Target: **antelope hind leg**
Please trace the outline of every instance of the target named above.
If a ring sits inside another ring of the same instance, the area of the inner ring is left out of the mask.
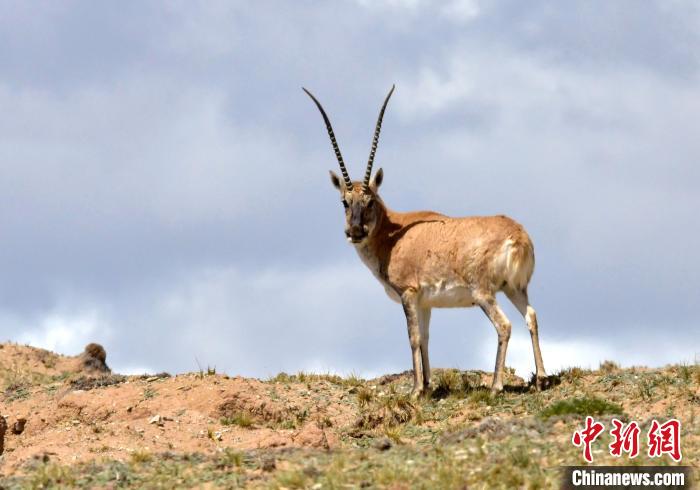
[[[508,289],[504,292],[513,304],[524,317],[528,328],[530,332],[533,349],[536,370],[535,375],[535,380],[537,389],[542,389],[547,376],[544,368],[541,351],[539,343],[537,318],[535,310],[529,303],[526,290],[520,291],[516,291]]]

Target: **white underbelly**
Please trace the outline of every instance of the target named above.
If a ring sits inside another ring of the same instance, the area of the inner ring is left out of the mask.
[[[459,283],[441,282],[437,284],[421,284],[420,305],[424,307],[439,308],[464,307],[474,306],[475,302],[470,289],[463,284]]]
[[[464,307],[474,306],[475,302],[470,289],[464,283],[459,281],[459,278],[452,281],[439,281],[434,284],[430,284],[424,283],[420,284],[419,306],[427,308],[441,308]],[[399,295],[396,291],[384,278],[380,272],[379,268],[379,264],[375,257],[369,253],[365,247],[361,245],[356,245],[356,249],[361,259],[383,286],[388,296],[393,300],[400,303],[401,299]]]

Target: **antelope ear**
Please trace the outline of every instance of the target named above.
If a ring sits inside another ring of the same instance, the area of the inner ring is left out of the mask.
[[[331,181],[334,187],[340,191],[342,191],[342,186],[340,178],[333,171],[329,171]]]
[[[383,169],[379,168],[377,172],[375,174],[370,183],[370,188],[376,193],[381,185],[383,181]]]

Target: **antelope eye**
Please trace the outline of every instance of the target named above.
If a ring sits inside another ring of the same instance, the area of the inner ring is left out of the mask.
[[[367,205],[368,210],[369,209],[372,209],[374,206],[374,200],[370,200]]]
[[[342,203],[345,209],[347,209],[349,206],[350,205],[346,202],[348,201],[342,200]]]

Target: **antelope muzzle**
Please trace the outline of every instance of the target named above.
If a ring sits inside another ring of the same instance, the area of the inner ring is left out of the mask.
[[[359,243],[366,239],[368,235],[369,227],[363,223],[364,211],[360,202],[356,202],[351,205],[351,211],[345,231],[346,235],[351,242],[355,243]]]

